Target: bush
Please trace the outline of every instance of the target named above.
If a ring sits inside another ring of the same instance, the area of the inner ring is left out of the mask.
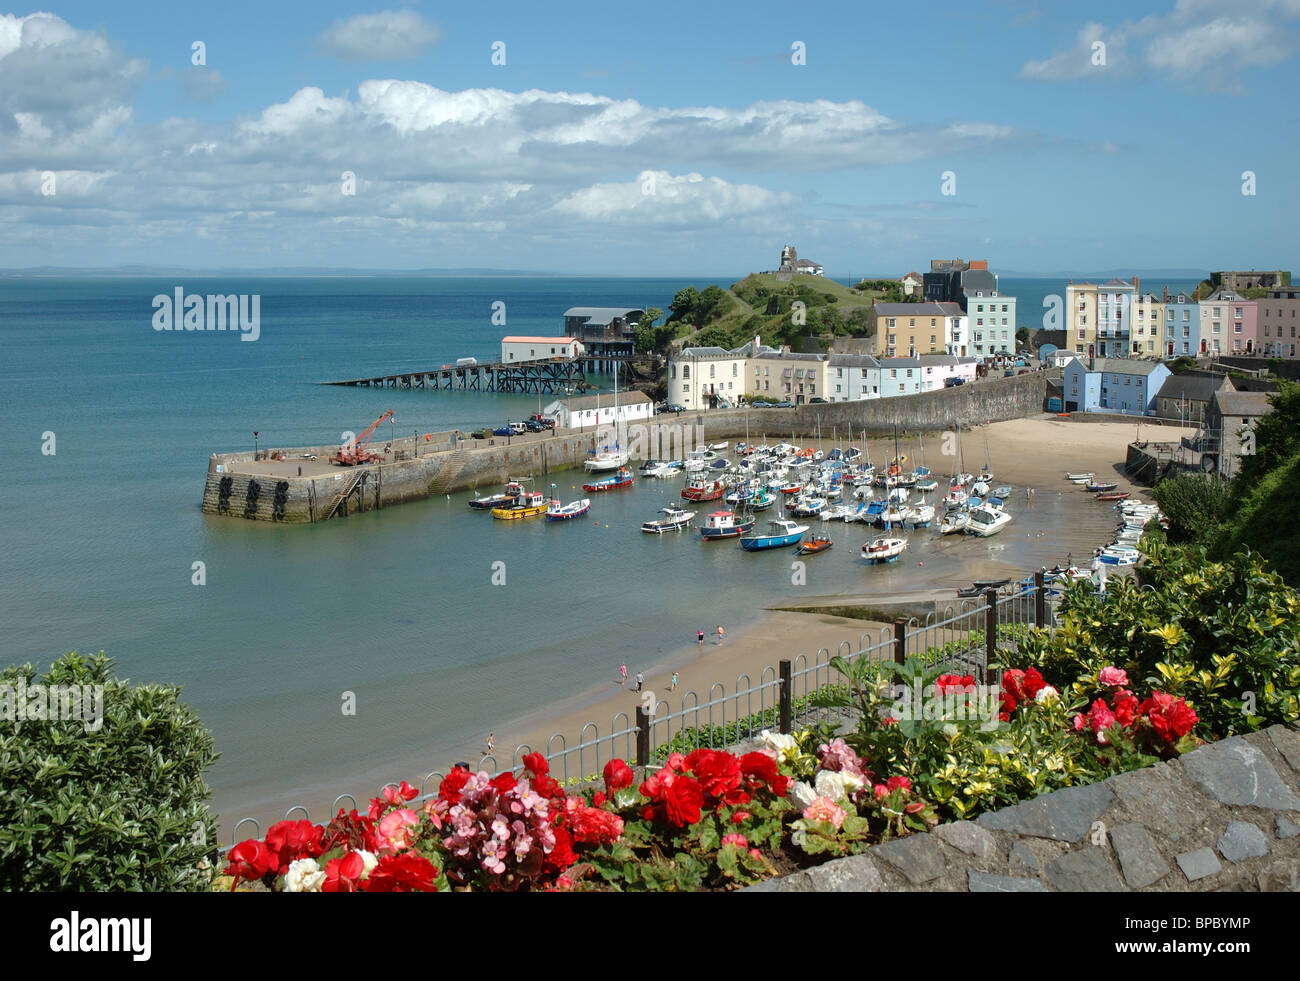
[[[88,659],[72,651],[53,663],[47,674],[38,678],[31,664],[7,667],[0,675],[5,692],[13,693],[18,685],[102,686],[100,725],[61,713],[60,721],[35,720],[0,722],[0,862],[0,885],[11,891],[185,891],[209,888],[201,863],[215,848],[218,828],[205,803],[210,795],[203,774],[215,759],[212,735],[179,699],[179,687],[131,684],[112,676],[113,661],[101,653]],[[11,696],[5,706],[12,709],[17,701]]]

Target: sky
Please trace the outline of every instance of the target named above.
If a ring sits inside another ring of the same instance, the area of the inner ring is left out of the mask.
[[[839,278],[923,271],[931,258],[987,258],[994,270],[1051,273],[1061,270],[1291,268],[1300,204],[1294,188],[1300,115],[1300,0],[1165,0],[1158,2],[815,3],[471,3],[247,2],[154,4],[95,0],[0,12],[0,267],[105,267],[138,264],[205,268],[334,267],[392,269],[488,267],[576,274],[703,276],[774,268],[786,242]]]

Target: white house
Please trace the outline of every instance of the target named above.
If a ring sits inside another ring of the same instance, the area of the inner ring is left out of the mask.
[[[718,347],[704,347],[684,348],[669,360],[668,402],[679,404],[691,410],[701,410],[736,405],[745,393],[745,371],[749,345],[731,351]]]
[[[503,337],[501,344],[501,359],[503,363],[535,361],[558,359],[572,360],[585,351],[581,342],[574,338],[518,335]]]
[[[922,362],[916,358],[885,358],[880,360],[881,393],[882,397],[893,397],[899,395],[913,394],[921,391],[922,373]]]
[[[557,428],[579,429],[624,424],[652,418],[653,414],[653,403],[642,391],[600,394],[556,401],[547,405],[543,411],[543,415],[556,420]]]
[[[871,355],[831,354],[828,362],[825,387],[827,400],[832,402],[880,398],[880,362]]]
[[[922,367],[921,378],[921,391],[930,391],[946,387],[949,378],[960,378],[965,384],[974,381],[978,359],[972,357],[964,358],[951,355],[925,354],[918,357]]]

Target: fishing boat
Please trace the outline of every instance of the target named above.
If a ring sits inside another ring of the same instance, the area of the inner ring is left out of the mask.
[[[629,459],[628,453],[616,446],[614,449],[604,448],[599,452],[593,451],[589,452],[588,458],[584,463],[585,469],[589,472],[600,472],[619,469],[625,466]]]
[[[939,530],[941,535],[963,533],[970,520],[969,511],[959,510],[948,511],[942,520]]]
[[[545,516],[547,521],[565,521],[581,517],[588,513],[591,503],[590,499],[583,499],[564,504],[558,499],[552,498],[548,505]],[[552,485],[553,492],[556,485]]]
[[[796,554],[805,555],[819,554],[831,548],[833,544],[832,540],[828,537],[814,535],[802,542],[796,550]]]
[[[1085,491],[1090,493],[1114,491],[1117,487],[1117,483],[1103,483],[1089,482],[1084,487]]]
[[[798,494],[802,489],[802,484],[795,481],[783,481],[777,488],[781,494],[788,496]]]
[[[929,527],[935,515],[935,510],[933,506],[926,504],[920,504],[907,509],[904,513],[904,520],[914,528]]]
[[[907,548],[908,542],[904,539],[882,537],[865,544],[861,548],[861,556],[873,563],[887,562],[896,560]]]
[[[643,523],[641,529],[644,533],[662,534],[668,531],[680,531],[689,526],[695,516],[696,512],[684,510],[675,504],[670,504],[659,510],[666,516],[664,518],[650,520]]]
[[[1129,497],[1129,492],[1120,492],[1112,491],[1110,492],[1102,492],[1097,495],[1096,500],[1105,502],[1120,501]]]
[[[797,497],[789,505],[789,512],[796,517],[814,517],[822,513],[827,504],[826,499],[819,497]]]
[[[740,546],[746,551],[765,550],[786,547],[797,544],[809,527],[784,518],[770,519],[771,533],[764,535],[752,535],[740,538]]]
[[[728,538],[737,538],[754,527],[756,519],[751,516],[737,516],[735,512],[728,510],[721,510],[710,513],[707,517],[705,524],[699,528],[703,541],[709,541]]]
[[[591,492],[601,492],[629,487],[634,483],[634,475],[625,468],[620,468],[615,475],[582,485],[584,491]]]
[[[989,537],[999,532],[1012,521],[1012,516],[998,505],[994,503],[994,499],[970,511],[970,519],[965,530],[966,534],[984,537]]]
[[[701,502],[721,499],[726,491],[723,481],[701,474],[690,476],[686,485],[681,492],[681,497],[686,500],[696,502]]]
[[[494,508],[491,512],[494,518],[502,520],[517,520],[541,515],[547,512],[549,504],[545,495],[538,491],[529,491],[522,494],[514,505],[507,507]]]
[[[994,496],[1006,499],[1012,492],[1012,488],[1006,484],[993,489]]]
[[[477,497],[467,502],[469,507],[476,510],[490,510],[497,508],[508,507],[517,501],[524,491],[522,484],[517,481],[510,481],[505,486],[504,492],[484,497]]]
[[[772,507],[776,500],[776,496],[765,488],[759,488],[755,493],[753,498],[749,503],[749,509],[754,512],[766,511]]]

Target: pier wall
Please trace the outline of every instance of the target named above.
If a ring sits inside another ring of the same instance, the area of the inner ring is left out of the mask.
[[[321,520],[336,493],[346,488],[359,469],[366,475],[345,501],[349,514],[458,491],[481,489],[493,492],[510,477],[535,476],[534,488],[547,492],[547,474],[581,466],[588,452],[596,448],[597,433],[588,432],[525,436],[508,442],[456,438],[454,433],[436,433],[431,441],[407,437],[370,443],[374,451],[391,445],[393,460],[360,468],[329,467],[323,463],[338,445],[285,448],[286,458],[276,475],[263,472],[270,466],[265,460],[254,461],[252,451],[211,455],[201,509],[206,513],[285,523],[306,523]],[[878,400],[798,406],[792,409],[730,410],[656,417],[654,425],[700,427],[705,439],[744,436],[747,423],[751,438],[761,434],[811,436],[819,429],[827,438],[833,428],[888,435],[896,425],[905,432],[940,431],[955,425],[972,426],[1041,414],[1050,372],[987,380],[955,388]],[[311,473],[289,476],[300,462]],[[315,454],[320,458],[308,466],[301,454]]]

